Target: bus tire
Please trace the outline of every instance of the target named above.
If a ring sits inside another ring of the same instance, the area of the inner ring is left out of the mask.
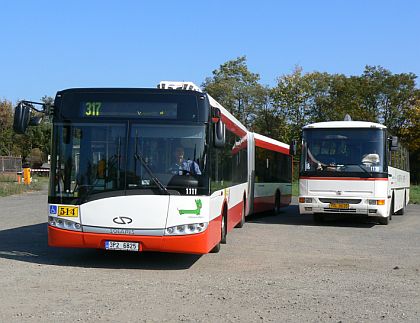
[[[226,244],[227,242],[226,235],[227,237],[227,209],[225,206],[224,210],[221,223],[221,239],[220,243],[222,244]]]
[[[221,247],[221,245],[219,241],[213,248],[210,252],[211,253],[218,253],[220,251]]]
[[[281,195],[279,191],[276,191],[275,198],[275,202],[274,211],[276,215],[280,213],[281,201]]]
[[[234,227],[237,228],[242,228],[245,222],[245,217],[246,205],[246,201],[244,198],[243,202],[242,213],[241,221]]]
[[[379,217],[378,220],[379,224],[383,225],[387,225],[389,224],[390,216],[386,217]]]
[[[324,222],[324,218],[323,214],[316,213],[313,215],[313,219],[315,223],[320,224],[318,223],[322,223]]]

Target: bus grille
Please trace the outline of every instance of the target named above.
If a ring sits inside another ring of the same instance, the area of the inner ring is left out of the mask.
[[[336,203],[343,204],[341,203],[352,204],[357,204],[361,203],[362,200],[360,199],[342,199],[324,198],[319,198],[320,202],[325,203]]]
[[[335,213],[356,213],[356,209],[336,209],[328,208],[324,208],[324,212]]]

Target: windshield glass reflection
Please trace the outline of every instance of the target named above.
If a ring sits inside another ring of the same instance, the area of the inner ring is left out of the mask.
[[[385,150],[384,131],[379,129],[309,129],[304,131],[303,136],[303,143],[301,169],[302,172],[352,172],[367,173],[384,172],[385,158]]]
[[[100,193],[120,191],[119,195],[123,195],[131,191],[135,195],[137,190],[148,190],[148,194],[169,194],[168,189],[180,190],[183,194],[186,188],[205,188],[206,163],[205,142],[205,126],[133,124],[128,128],[128,123],[90,124],[84,123],[68,125],[57,123],[55,131],[55,148],[57,155],[57,160],[53,162],[52,175],[51,196],[65,198],[69,203],[73,201],[83,202],[91,196]]]

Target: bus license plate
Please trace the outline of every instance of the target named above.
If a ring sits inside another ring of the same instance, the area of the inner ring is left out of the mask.
[[[336,209],[349,209],[349,204],[347,203],[330,203],[329,206],[329,208]]]
[[[58,216],[69,217],[78,217],[78,207],[66,206],[58,206]]]
[[[139,243],[135,242],[131,242],[111,241],[105,241],[105,249],[108,250],[115,250],[134,251],[139,251]]]

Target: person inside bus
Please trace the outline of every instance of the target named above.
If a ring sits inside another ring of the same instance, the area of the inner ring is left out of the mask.
[[[175,174],[184,175],[201,175],[201,171],[197,162],[188,158],[189,159],[184,159],[184,149],[182,146],[178,146],[175,150],[175,161],[173,165],[172,165],[170,169],[171,173]]]

